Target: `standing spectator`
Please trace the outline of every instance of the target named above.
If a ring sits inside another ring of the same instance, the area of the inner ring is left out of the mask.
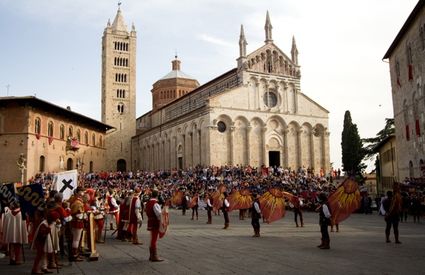
[[[402,196],[402,207],[400,215],[400,221],[403,222],[407,222],[408,213],[410,205],[411,204],[410,199],[407,193],[403,193]]]
[[[387,191],[387,197],[383,202],[383,207],[385,211],[385,215],[386,227],[385,232],[386,238],[386,242],[390,244],[390,235],[391,227],[393,227],[395,242],[398,244],[402,244],[399,240],[399,232],[398,228],[400,216],[401,206],[401,199],[394,198],[393,196],[393,192],[391,191]]]
[[[411,212],[413,216],[414,223],[418,223],[420,222],[421,208],[421,200],[419,194],[420,193],[418,193],[414,195],[411,201]]]

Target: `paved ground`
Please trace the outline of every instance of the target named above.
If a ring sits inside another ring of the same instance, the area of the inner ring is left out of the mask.
[[[341,224],[339,233],[331,233],[331,249],[326,251],[316,248],[320,239],[317,213],[305,213],[305,228],[295,228],[293,221],[293,213],[288,212],[286,218],[269,225],[261,224],[262,238],[252,238],[252,230],[249,220],[239,221],[236,212],[231,214],[231,227],[227,230],[222,230],[223,216],[213,216],[213,225],[206,225],[206,212],[201,210],[199,220],[191,221],[189,216],[182,216],[180,211],[170,210],[171,225],[166,236],[159,241],[159,253],[166,261],[159,263],[148,262],[149,253],[147,244],[137,246],[112,239],[108,236],[106,244],[98,245],[100,257],[98,262],[83,262],[66,266],[60,270],[61,274],[183,274],[347,274],[425,274],[425,224],[403,223],[400,227],[402,244],[398,245],[393,242],[388,244],[384,242],[384,222],[381,216],[355,214]],[[29,274],[34,256],[27,248],[26,253],[27,263],[20,266],[8,266],[8,259],[0,259],[0,274]],[[149,239],[144,227],[138,232],[143,242],[147,243]]]

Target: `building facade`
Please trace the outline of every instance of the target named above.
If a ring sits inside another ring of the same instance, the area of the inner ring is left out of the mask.
[[[301,71],[298,62],[298,52],[294,38],[292,42],[291,59],[273,43],[271,21],[267,12],[265,28],[265,45],[247,55],[246,47],[247,43],[242,25],[241,27],[237,67],[169,102],[164,105],[157,104],[153,97],[153,105],[158,107],[137,119],[136,124],[138,134],[132,138],[132,149],[133,169],[144,169],[149,170],[193,167],[197,165],[222,165],[283,166],[295,169],[299,167],[312,168],[318,173],[321,168],[325,171],[330,170],[329,148],[328,111],[302,92],[300,86]],[[177,81],[182,76],[177,72],[174,75]]]
[[[102,86],[101,84],[102,111],[101,118],[103,123],[113,126],[115,130],[107,134],[106,138],[106,142],[108,149],[106,153],[107,160],[105,169],[113,171],[125,171],[131,169],[131,139],[136,133],[136,128],[135,124],[136,118],[136,32],[133,24],[130,32],[128,30],[119,7],[116,16],[112,24],[108,21],[107,26],[104,31],[102,39]]]
[[[396,151],[396,139],[395,135],[392,135],[387,137],[387,138],[383,140],[377,145],[376,150],[378,150],[379,160],[379,177],[377,187],[379,193],[384,194],[388,191],[393,189],[393,184],[399,177]]]
[[[383,58],[389,60],[395,125],[396,141],[396,152],[398,164],[398,170],[397,181],[403,181],[406,177],[416,178],[424,176],[425,168],[425,69],[425,0],[420,0],[411,13]]]
[[[14,182],[21,181],[25,182],[38,173],[57,172],[66,170],[77,169],[82,172],[99,171],[103,170],[106,164],[106,155],[105,140],[106,132],[113,127],[100,122],[34,97],[0,97],[0,144],[1,148],[0,161],[0,182]],[[24,165],[24,167],[18,167],[18,163]],[[19,160],[21,155],[25,161]]]

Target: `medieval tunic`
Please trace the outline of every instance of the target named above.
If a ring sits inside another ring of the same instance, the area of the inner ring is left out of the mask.
[[[148,219],[148,221],[147,230],[151,231],[155,230],[159,230],[160,223],[161,219],[161,208],[159,204],[158,203],[157,199],[153,198],[151,198],[146,205],[146,212]]]
[[[22,215],[20,209],[11,210],[7,211],[4,215],[3,226],[3,242],[7,244],[15,243],[24,244],[28,243],[28,235],[25,221],[22,220]]]

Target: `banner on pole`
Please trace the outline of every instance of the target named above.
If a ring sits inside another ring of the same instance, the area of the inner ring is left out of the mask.
[[[16,189],[16,193],[18,197],[22,214],[22,218],[25,220],[26,214],[32,217],[38,207],[44,208],[45,204],[43,186],[39,184],[30,184],[32,185],[27,185],[17,188]]]
[[[54,175],[54,177],[52,187],[53,190],[57,190],[58,192],[63,194],[63,199],[66,200],[70,198],[74,191],[77,187],[78,181],[78,171],[76,170],[71,170],[69,171],[61,172]]]

